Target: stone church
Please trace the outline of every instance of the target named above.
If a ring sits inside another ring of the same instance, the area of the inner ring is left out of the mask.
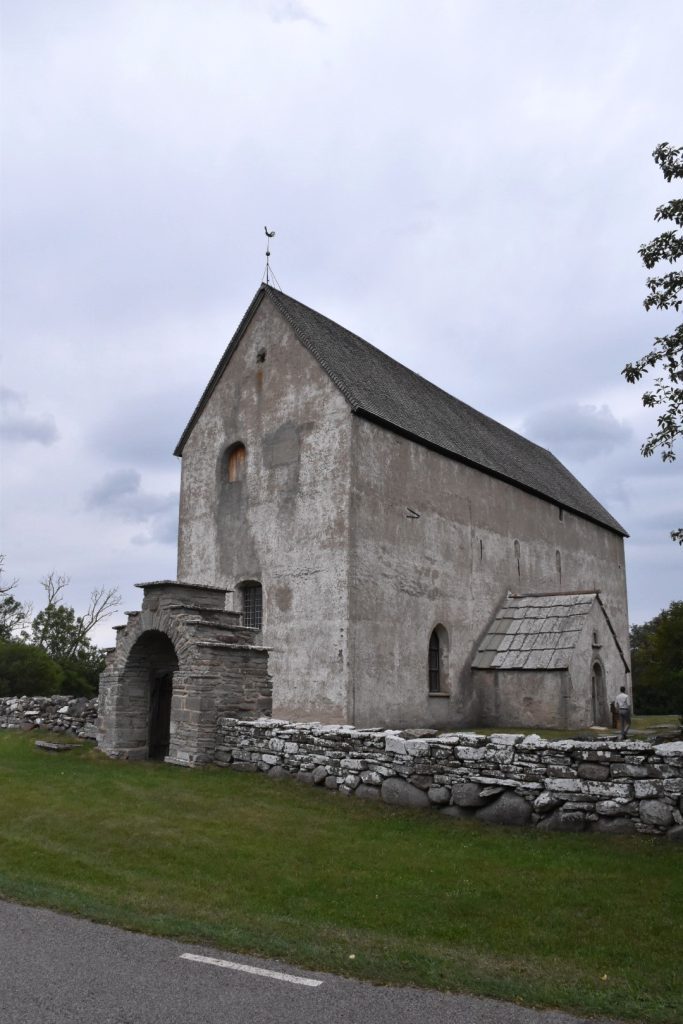
[[[174,454],[182,459],[177,580],[144,584],[143,606],[121,627],[101,682],[100,745],[113,755],[166,757],[179,764],[211,761],[217,716],[273,714],[276,718],[367,726],[452,728],[475,725],[573,727],[608,723],[608,702],[630,680],[623,528],[551,453],[456,399],[331,320],[268,285],[260,287],[191,416]]]

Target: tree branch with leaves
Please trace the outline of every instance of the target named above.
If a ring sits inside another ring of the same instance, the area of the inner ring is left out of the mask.
[[[20,602],[13,593],[19,582],[17,578],[3,580],[5,555],[0,552],[0,640],[9,641],[18,635],[29,626],[33,615],[32,605]]]
[[[59,659],[73,659],[90,647],[89,635],[97,624],[110,616],[120,604],[121,598],[117,588],[97,587],[91,591],[87,608],[83,615],[77,616],[73,609],[62,604],[63,594],[70,581],[69,577],[52,571],[40,581],[47,595],[47,606],[33,619],[33,643],[43,648],[51,657]]]
[[[629,384],[641,381],[652,369],[660,373],[641,396],[644,407],[658,409],[657,428],[650,434],[641,447],[641,454],[647,458],[659,450],[662,461],[674,461],[677,457],[673,446],[683,434],[683,322],[669,334],[657,337],[651,350],[639,359],[626,365],[622,372]],[[640,247],[639,253],[646,269],[652,270],[660,263],[675,264],[683,255],[683,199],[673,199],[657,208],[654,220],[676,225]],[[675,269],[648,278],[646,284],[648,294],[643,302],[646,310],[654,309],[678,312],[683,304],[683,270]],[[667,143],[661,143],[652,153],[667,182],[683,178],[683,147],[673,147]],[[683,527],[671,532],[671,538],[683,545]]]

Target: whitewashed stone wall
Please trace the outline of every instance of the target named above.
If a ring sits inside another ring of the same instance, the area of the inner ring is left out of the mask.
[[[218,722],[216,762],[240,771],[263,771],[276,778],[288,776],[356,798],[382,800],[390,804],[429,809],[454,818],[471,818],[495,824],[526,825],[549,831],[593,831],[602,833],[664,835],[673,840],[683,841],[683,741],[653,745],[638,741],[546,741],[537,736],[497,734],[487,737],[471,733],[420,737],[419,730],[400,732],[293,723],[266,719],[248,722],[225,717]]]
[[[52,731],[69,733],[84,738],[95,739],[98,710],[98,698],[91,699],[60,695],[45,697],[18,697],[0,698],[0,728],[11,728],[42,727]]]

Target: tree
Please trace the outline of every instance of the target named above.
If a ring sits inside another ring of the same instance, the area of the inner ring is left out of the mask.
[[[46,606],[34,617],[31,606],[22,604],[12,595],[18,580],[2,580],[4,556],[0,555],[0,695],[45,694],[60,692],[75,695],[91,695],[97,692],[99,676],[105,665],[104,653],[91,642],[90,635],[95,626],[113,613],[120,603],[120,595],[116,588],[97,587],[91,593],[84,615],[77,615],[74,609],[62,603],[65,591],[70,581],[68,576],[51,571],[41,582],[47,598]]]
[[[68,576],[56,574],[53,570],[41,582],[47,597],[46,607],[34,618],[32,628],[33,642],[47,651],[55,659],[67,659],[75,657],[81,648],[92,646],[89,639],[89,635],[97,624],[111,615],[120,603],[120,594],[116,588],[97,587],[91,592],[86,612],[81,616],[77,616],[73,608],[65,606],[61,603],[63,593],[70,581]]]
[[[61,603],[63,594],[70,581],[68,576],[58,574],[53,571],[40,581],[47,595],[47,604],[33,619],[31,635],[32,643],[51,657],[64,673],[66,690],[73,694],[91,694],[97,692],[98,678],[104,667],[104,654],[91,642],[89,635],[97,624],[112,614],[121,602],[117,588],[98,587],[91,592],[88,605],[83,615],[77,616],[73,608]]]
[[[642,456],[648,457],[659,449],[663,461],[675,461],[674,443],[683,435],[683,322],[669,334],[657,337],[651,350],[633,363],[628,363],[622,372],[629,384],[639,381],[651,370],[657,369],[661,374],[641,396],[644,407],[658,408],[657,429],[652,432],[641,447]],[[645,267],[650,271],[663,261],[673,265],[683,254],[683,199],[674,199],[656,208],[655,220],[673,223],[675,228],[663,232],[650,242],[641,246],[639,252]],[[673,310],[678,313],[683,302],[683,270],[675,269],[647,279],[648,293],[644,301],[645,309]],[[683,147],[676,148],[662,142],[652,153],[667,182],[683,178]],[[683,546],[683,527],[672,531],[671,537]]]
[[[65,676],[62,668],[51,659],[43,650],[20,641],[10,641],[0,640],[0,696],[46,696],[61,692],[68,692],[64,687]]]
[[[4,570],[4,554],[0,554],[0,640],[10,640],[29,625],[32,615],[32,605],[24,605],[15,598],[12,592],[18,584],[18,579],[3,580]]]
[[[634,701],[640,713],[669,714],[683,714],[683,601],[673,601],[669,607],[644,624],[632,626],[630,636],[631,643]]]

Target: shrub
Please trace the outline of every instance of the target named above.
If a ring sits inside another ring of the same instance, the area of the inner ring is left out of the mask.
[[[21,642],[0,640],[0,696],[41,696],[63,692],[64,672],[42,649]]]

